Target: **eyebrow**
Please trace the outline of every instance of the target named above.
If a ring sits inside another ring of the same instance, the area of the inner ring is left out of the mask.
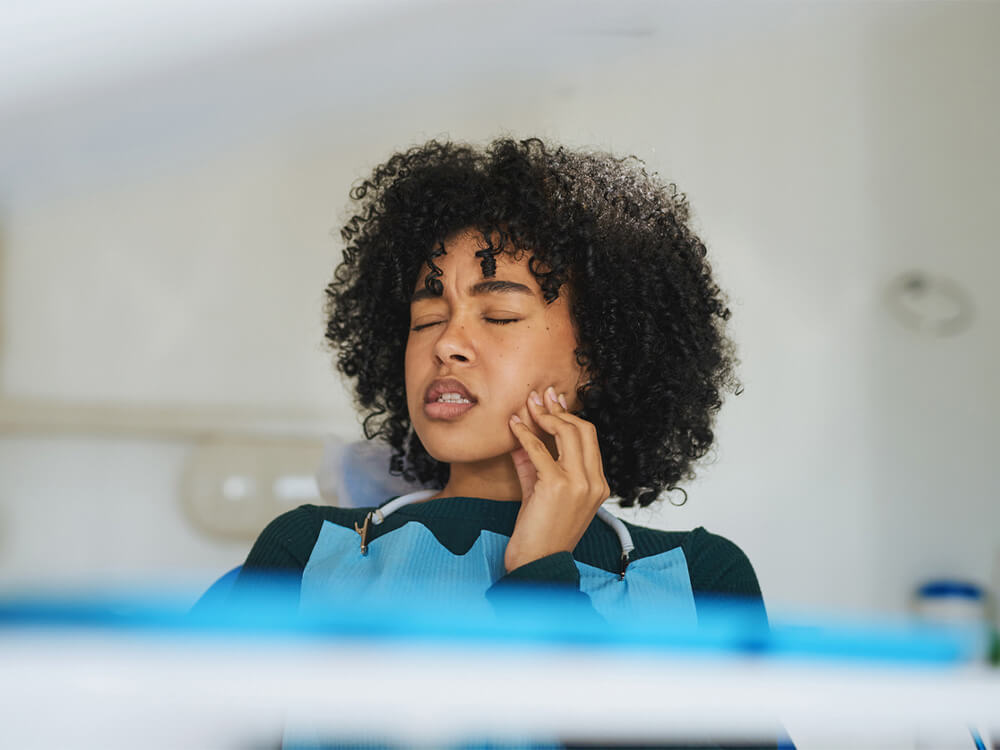
[[[473,285],[468,289],[469,296],[479,296],[496,293],[509,294],[523,294],[534,296],[532,289],[525,285],[517,282],[501,280],[484,280]],[[411,298],[411,304],[426,299],[430,299],[439,297],[424,286],[415,292]]]

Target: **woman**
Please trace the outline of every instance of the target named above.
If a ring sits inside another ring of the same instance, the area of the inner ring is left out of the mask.
[[[392,448],[391,471],[434,488],[369,509],[306,506],[279,517],[262,533],[245,563],[238,586],[261,572],[291,572],[300,582],[302,607],[336,594],[406,595],[416,585],[443,594],[460,588],[485,603],[500,589],[529,582],[559,586],[609,620],[673,610],[679,620],[694,619],[699,600],[708,595],[744,596],[764,610],[756,577],[745,555],[732,542],[704,531],[667,532],[623,524],[600,507],[612,495],[624,506],[647,506],[678,487],[713,442],[712,424],[724,391],[734,389],[732,349],[723,329],[730,313],[711,274],[704,246],[689,227],[686,198],[646,173],[639,161],[549,147],[540,141],[500,139],[483,149],[434,141],[393,156],[351,191],[358,208],[341,233],[348,247],[329,287],[327,338],[337,352],[337,369],[351,381],[367,438],[385,440]]]

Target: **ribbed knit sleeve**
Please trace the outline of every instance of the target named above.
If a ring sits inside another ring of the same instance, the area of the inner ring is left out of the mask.
[[[727,538],[707,532],[704,528],[699,527],[692,531],[682,545],[688,563],[693,590],[699,593],[738,596],[761,599],[761,593],[758,581],[750,561],[742,550]]]
[[[558,589],[558,593],[577,608],[577,616],[592,617],[598,620],[604,620],[593,607],[589,597],[579,589],[580,575],[571,552],[559,552],[535,560],[508,572],[487,590],[486,597],[499,615],[503,615],[511,593],[525,587]]]
[[[579,588],[580,575],[571,553],[567,552],[560,552],[546,556],[525,564],[509,572],[496,583],[493,587],[519,583],[534,583],[552,585],[562,585]]]
[[[317,539],[324,520],[316,506],[305,505],[286,513],[273,520],[262,532],[254,544],[241,570],[241,578],[245,574],[270,572],[287,573],[301,573],[307,563]]]
[[[768,619],[759,584],[751,563],[743,551],[735,544],[724,537],[707,532],[704,528],[699,527],[692,531],[682,546],[687,557],[693,590],[697,603],[721,597],[736,597],[753,612],[754,619],[766,628]]]

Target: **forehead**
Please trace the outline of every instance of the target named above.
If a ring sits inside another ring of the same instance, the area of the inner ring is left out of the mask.
[[[532,253],[525,250],[505,249],[497,253],[477,231],[467,231],[451,236],[443,242],[444,253],[431,255],[430,262],[421,263],[414,286],[418,290],[425,287],[428,277],[470,285],[485,279],[513,280],[528,286],[535,292],[540,292],[540,287],[529,265]],[[439,269],[440,275],[430,264]]]

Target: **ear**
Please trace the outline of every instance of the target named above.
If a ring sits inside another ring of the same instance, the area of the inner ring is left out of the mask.
[[[594,385],[594,381],[591,375],[590,368],[580,366],[578,377],[571,400],[569,404],[569,411],[573,413],[580,412],[582,405],[580,402],[578,394]]]

